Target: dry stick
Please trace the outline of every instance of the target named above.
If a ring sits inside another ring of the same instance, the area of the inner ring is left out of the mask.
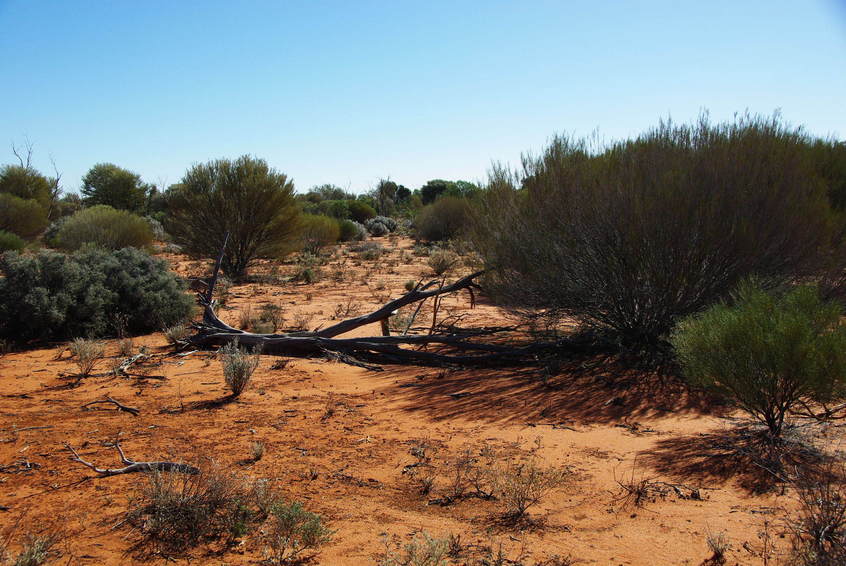
[[[117,450],[120,456],[122,463],[127,465],[123,468],[109,469],[99,468],[95,465],[82,459],[69,443],[65,443],[66,448],[74,455],[69,459],[78,462],[91,469],[99,475],[105,477],[130,473],[159,471],[168,472],[176,472],[194,475],[200,472],[198,468],[185,464],[173,462],[156,461],[150,462],[138,462],[128,459],[125,455],[119,443],[115,442],[113,445]]]
[[[134,416],[137,416],[140,412],[140,410],[136,408],[127,406],[123,404],[108,396],[105,398],[107,399],[92,401],[83,405],[82,404],[82,408],[86,408],[92,405],[99,404],[104,404],[109,403],[115,405],[118,411],[124,411],[130,413]]]

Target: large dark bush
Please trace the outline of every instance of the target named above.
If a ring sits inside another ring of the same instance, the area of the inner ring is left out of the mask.
[[[742,408],[767,426],[772,437],[780,436],[786,415],[800,401],[828,402],[842,397],[846,391],[846,327],[841,323],[842,309],[838,303],[822,301],[816,288],[808,286],[795,288],[782,295],[773,295],[749,282],[744,282],[733,298],[732,304],[717,304],[704,312],[682,321],[674,333],[672,341],[687,378],[697,384],[714,388],[730,397]]]
[[[8,165],[0,169],[0,193],[7,193],[26,200],[35,200],[48,212],[58,192],[56,179],[46,177],[29,166]]]
[[[364,202],[356,200],[357,201],[350,201],[348,206],[351,217],[355,221],[363,224],[368,220],[376,216],[376,212],[374,208]]]
[[[48,230],[51,241],[58,247],[68,250],[76,250],[85,245],[90,244],[107,249],[115,250],[128,247],[142,248],[150,245],[154,237],[150,222],[125,210],[119,210],[103,205],[84,209],[58,223],[58,229],[53,237],[53,230]]]
[[[831,266],[837,232],[824,186],[807,156],[805,134],[783,125],[778,118],[743,117],[732,123],[713,125],[704,117],[692,125],[663,124],[636,139],[595,148],[584,141],[556,137],[539,158],[526,157],[519,175],[498,168],[493,172],[475,223],[474,238],[488,266],[497,269],[488,282],[501,297],[514,303],[548,308],[555,314],[576,316],[586,323],[612,329],[621,340],[652,344],[666,336],[678,318],[697,312],[726,296],[743,278],[753,274],[771,282],[814,276]]]
[[[46,251],[33,255],[23,255],[9,251],[0,258],[0,314],[0,337],[15,341],[26,341],[36,339],[60,339],[85,336],[98,337],[113,334],[117,319],[124,319],[125,330],[134,333],[147,333],[186,319],[192,311],[193,299],[184,292],[184,283],[169,271],[166,263],[134,248],[111,251],[89,248],[71,255]]]
[[[222,264],[224,271],[232,278],[241,278],[255,259],[279,257],[295,249],[299,232],[298,219],[299,212],[295,204],[293,183],[286,175],[270,168],[264,160],[243,156],[235,160],[223,159],[195,166],[188,170],[178,187],[171,191],[168,201],[169,215],[165,224],[166,230],[185,251],[195,256],[211,258],[218,255],[227,232],[230,236]]]
[[[443,196],[431,204],[421,209],[414,221],[415,235],[422,240],[437,241],[447,240],[461,236],[468,227],[470,222],[470,204],[466,199],[449,196]]]
[[[340,227],[339,223],[336,219],[325,216],[317,215],[303,215],[301,222],[302,249],[307,252],[316,253],[323,247],[337,242],[340,236]]]

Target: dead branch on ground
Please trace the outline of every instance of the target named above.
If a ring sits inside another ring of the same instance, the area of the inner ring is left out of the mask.
[[[201,472],[198,468],[182,463],[163,461],[155,461],[139,462],[128,459],[125,455],[119,443],[115,442],[113,445],[119,453],[121,461],[126,467],[109,469],[107,468],[99,468],[94,464],[84,460],[70,444],[65,443],[66,448],[73,454],[70,460],[80,463],[94,471],[100,476],[105,477],[130,473],[159,471],[162,472],[175,472],[193,475]]]

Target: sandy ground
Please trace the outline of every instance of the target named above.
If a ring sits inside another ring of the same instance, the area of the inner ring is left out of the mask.
[[[59,564],[164,564],[164,559],[138,556],[132,549],[138,535],[122,523],[129,498],[146,479],[140,474],[102,478],[68,459],[65,442],[77,447],[85,458],[107,467],[120,465],[108,443],[119,437],[128,456],[140,460],[173,459],[202,465],[209,457],[252,478],[269,478],[286,496],[321,514],[336,534],[310,564],[376,564],[388,541],[402,545],[421,529],[437,536],[459,535],[463,551],[453,564],[474,564],[501,547],[508,559],[530,565],[568,554],[583,564],[624,565],[699,565],[710,556],[705,535],[724,532],[730,544],[728,564],[774,564],[787,545],[782,511],[795,505],[789,492],[776,489],[760,494],[761,472],[721,445],[739,416],[670,390],[662,390],[641,375],[598,360],[578,360],[544,376],[535,368],[459,371],[412,367],[387,367],[381,373],[322,360],[288,360],[264,355],[248,389],[239,400],[213,408],[191,409],[192,402],[213,400],[226,395],[220,364],[208,351],[176,356],[161,333],[133,338],[135,347],[146,346],[160,361],[137,370],[164,379],[115,377],[107,372],[119,360],[116,340],[108,342],[108,355],[94,370],[102,374],[73,385],[76,368],[62,345],[0,356],[0,506],[0,526],[17,525],[18,534],[62,528]],[[235,325],[243,310],[271,302],[284,306],[287,324],[310,317],[309,327],[368,310],[402,293],[406,281],[427,276],[426,258],[413,256],[411,241],[379,239],[390,252],[378,260],[363,260],[339,247],[320,282],[308,285],[275,281],[297,269],[292,263],[262,266],[266,282],[233,287],[220,317]],[[514,526],[501,520],[501,502],[468,497],[446,506],[431,502],[446,495],[461,451],[493,447],[503,460],[531,455],[544,465],[569,468],[568,481],[529,510],[531,520]],[[199,564],[260,564],[263,546],[255,534],[222,554],[200,547],[175,562]],[[465,316],[461,326],[513,323],[506,313],[482,300],[471,312],[466,294],[445,300],[445,314]],[[679,485],[680,494],[671,488],[636,507],[617,484],[634,478]],[[422,445],[432,459],[433,491],[421,495],[418,474],[402,472]],[[138,416],[109,409],[84,409],[83,404],[107,395],[141,410]],[[170,263],[181,275],[204,275],[205,265],[169,254]],[[263,442],[266,451],[260,461],[250,461],[250,443]],[[380,334],[375,326],[356,330],[359,335]],[[764,546],[776,547],[766,562]]]

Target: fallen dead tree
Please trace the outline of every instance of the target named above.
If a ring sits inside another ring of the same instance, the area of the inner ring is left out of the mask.
[[[219,258],[206,291],[197,298],[204,310],[203,321],[195,326],[197,332],[186,340],[186,345],[193,348],[208,349],[222,346],[234,341],[248,348],[260,348],[263,354],[297,357],[328,357],[346,363],[374,369],[370,364],[403,364],[433,366],[483,366],[526,363],[548,354],[566,355],[590,353],[596,350],[596,343],[582,339],[568,339],[552,342],[517,344],[472,341],[473,333],[459,332],[434,333],[435,323],[429,334],[406,334],[348,338],[338,337],[367,324],[384,323],[400,308],[466,290],[469,294],[471,308],[475,307],[475,292],[480,288],[476,281],[484,272],[478,271],[447,285],[443,279],[420,284],[404,295],[367,314],[345,320],[322,329],[275,334],[255,334],[234,328],[221,321],[215,313],[213,295],[220,264]],[[490,335],[496,332],[487,330],[481,335]]]
[[[196,467],[181,463],[175,462],[159,461],[139,462],[128,459],[125,455],[119,443],[115,441],[114,445],[120,456],[121,461],[126,467],[109,469],[107,468],[99,468],[94,464],[84,460],[70,444],[65,444],[66,447],[72,454],[71,460],[79,463],[91,469],[99,475],[104,477],[131,473],[160,471],[161,472],[174,472],[183,473],[191,475],[198,474],[200,470]]]

